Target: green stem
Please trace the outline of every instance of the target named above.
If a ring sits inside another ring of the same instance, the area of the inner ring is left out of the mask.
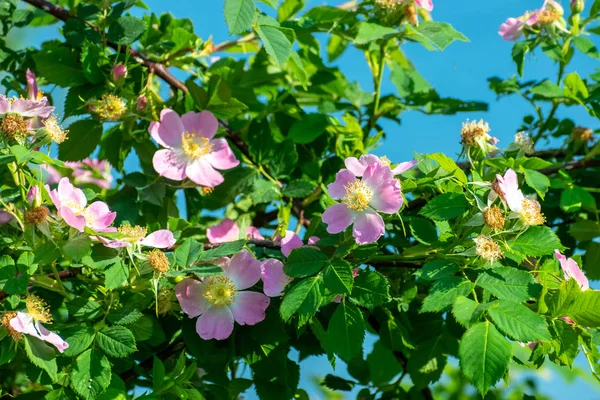
[[[280,187],[282,186],[281,183],[269,175],[263,167],[261,164],[259,167],[258,165],[258,170],[261,174],[265,176],[265,178],[266,178],[277,186]]]
[[[380,63],[379,67],[378,74],[375,85],[375,101],[373,115],[375,120],[378,114],[379,104],[380,103],[381,91],[384,70],[385,68],[385,51],[386,43],[380,45]]]
[[[65,297],[69,297],[68,296],[67,292],[63,284],[57,269],[56,267],[56,263],[52,261],[51,266],[52,270],[55,277],[56,282],[57,281],[62,293]]]

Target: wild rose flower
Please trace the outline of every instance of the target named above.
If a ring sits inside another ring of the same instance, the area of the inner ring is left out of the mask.
[[[526,23],[522,18],[515,18],[511,17],[506,20],[500,27],[498,33],[502,38],[503,40],[510,41],[515,41],[519,39],[523,34],[523,29]]]
[[[404,173],[416,165],[419,161],[415,160],[398,164],[395,168],[391,169],[391,162],[386,156],[379,158],[378,156],[371,154],[363,155],[358,159],[354,157],[349,157],[345,159],[345,167],[358,177],[362,177],[367,167],[378,163],[384,166],[390,167],[393,175],[394,176]]]
[[[35,295],[28,295],[26,302],[26,312],[21,311],[15,312],[5,312],[3,316],[3,324],[11,336],[15,339],[20,339],[20,334],[26,334],[47,342],[55,346],[62,354],[70,345],[62,339],[59,335],[50,331],[43,326],[42,323],[52,323],[52,318],[45,302]]]
[[[153,164],[155,169],[160,175],[173,180],[179,181],[188,178],[199,185],[213,188],[223,182],[224,178],[217,170],[224,170],[236,167],[239,163],[225,139],[214,139],[219,123],[212,113],[205,111],[199,113],[189,112],[180,117],[177,113],[169,109],[161,110],[160,122],[152,122],[149,127],[149,133],[156,142],[166,148],[157,151],[153,158]]]
[[[81,189],[75,188],[70,182],[68,178],[62,178],[59,182],[57,189],[51,190],[47,184],[45,189],[49,192],[50,197],[58,211],[58,215],[70,226],[82,232],[86,226],[91,229],[97,232],[103,232],[112,231],[109,227],[116,217],[116,212],[111,212],[107,204],[98,200],[87,207],[87,200],[84,193]]]
[[[379,5],[384,8],[393,8],[405,2],[404,0],[375,0]],[[430,12],[432,11],[434,6],[432,0],[414,0],[414,3],[418,6]]]
[[[477,255],[490,262],[493,263],[497,260],[503,258],[503,253],[499,245],[488,237],[481,235],[473,239],[476,245],[476,251]]]
[[[230,219],[226,218],[222,222],[207,229],[207,237],[210,243],[216,244],[217,243],[225,243],[235,241],[240,239],[240,229],[236,222]],[[247,229],[247,239],[255,239],[264,240],[264,237],[260,233],[257,228],[250,226]]]
[[[366,244],[376,242],[385,233],[385,226],[382,218],[377,211],[388,214],[393,214],[399,211],[403,203],[399,180],[395,179],[389,167],[377,163],[366,167],[361,180],[350,169],[343,169],[337,173],[335,182],[328,186],[328,190],[333,199],[343,201],[330,207],[322,215],[323,222],[327,224],[327,231],[333,234],[340,233],[354,223],[353,234],[358,244]]]
[[[293,231],[287,230],[285,237],[281,239],[281,250],[285,257],[288,257],[291,252],[295,249],[303,246],[304,244],[301,238]],[[315,236],[311,236],[308,240],[308,244],[311,245],[316,244],[320,239]]]
[[[283,270],[283,264],[281,261],[274,259],[267,259],[261,265],[261,279],[263,282],[264,293],[270,297],[276,297],[280,295],[288,284],[292,281],[292,278],[286,275]]]
[[[555,256],[559,261],[565,277],[565,280],[575,279],[575,280],[580,286],[583,291],[588,290],[589,288],[589,283],[587,278],[576,262],[572,259],[567,257],[560,253],[559,249],[555,249]]]
[[[515,41],[519,39],[527,28],[536,26],[538,28],[545,26],[554,27],[565,32],[569,32],[566,29],[566,23],[563,17],[564,11],[560,3],[553,0],[545,0],[541,8],[533,12],[529,12],[517,18],[509,18],[500,26],[499,33],[502,39],[509,41]]]
[[[123,79],[127,78],[127,68],[122,64],[117,64],[112,67],[111,71],[111,75],[112,79],[114,82],[118,82]]]
[[[49,105],[46,97],[45,96],[38,100],[34,100],[19,98],[8,98],[5,96],[0,94],[0,116],[4,116],[8,114],[15,114],[25,118],[30,118],[37,117],[46,118],[50,116],[54,110],[54,107]]]
[[[177,284],[175,288],[176,295],[183,311],[190,318],[198,317],[196,324],[196,330],[201,338],[207,340],[212,339],[223,340],[229,337],[234,329],[234,321],[241,325],[254,325],[265,319],[265,312],[270,302],[269,297],[262,293],[245,290],[255,285],[261,278],[261,262],[255,259],[253,255],[244,250],[221,264],[223,275],[206,278],[201,281],[190,279],[186,279]]]
[[[124,224],[117,229],[117,232],[122,236],[118,239],[110,239],[99,237],[98,238],[106,247],[113,248],[129,248],[145,246],[162,249],[171,247],[177,242],[172,232],[168,230],[158,230],[148,235],[147,232],[147,228],[138,226],[132,226],[129,224]]]
[[[499,141],[498,139],[489,135],[490,129],[489,124],[481,119],[479,122],[475,121],[468,122],[470,121],[463,122],[461,132],[461,143],[467,148],[479,148],[486,155],[498,150],[496,145]]]
[[[528,225],[540,225],[545,222],[545,218],[541,211],[541,206],[538,201],[525,197],[518,186],[518,180],[516,172],[512,169],[508,169],[504,176],[496,175],[496,181],[492,185],[492,190],[488,198],[488,202],[492,202],[499,196],[501,200],[516,215],[520,216],[524,223]]]

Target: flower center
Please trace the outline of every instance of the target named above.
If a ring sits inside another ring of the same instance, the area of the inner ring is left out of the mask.
[[[5,116],[1,123],[0,128],[4,133],[6,138],[13,140],[15,140],[22,136],[26,134],[28,130],[28,125],[27,121],[23,120],[22,116],[18,114],[10,114]]]
[[[67,138],[68,130],[63,130],[58,123],[55,116],[51,116],[43,121],[43,124],[46,130],[48,135],[52,141],[58,144],[64,142]]]
[[[36,321],[47,323],[52,323],[52,318],[49,309],[46,303],[40,298],[34,295],[30,295],[26,298],[26,303],[27,313]]]
[[[182,135],[182,149],[184,153],[188,158],[195,159],[199,159],[211,153],[213,145],[211,144],[209,139],[201,136],[197,136],[194,132],[190,133],[185,131]]]
[[[364,211],[368,207],[373,195],[373,191],[363,180],[356,179],[345,187],[346,191],[345,195],[342,201],[346,205],[353,210],[358,211]]]
[[[515,135],[515,142],[526,155],[533,154],[534,152],[534,143],[530,135],[524,132],[520,132]]]
[[[562,17],[562,13],[559,11],[553,8],[549,8],[549,9],[543,11],[539,13],[538,18],[538,22],[543,25],[549,24],[554,22],[558,20]]]
[[[158,273],[165,273],[169,271],[170,265],[169,261],[166,255],[161,251],[156,249],[148,253],[148,261],[152,269]]]
[[[468,145],[472,145],[476,144],[477,140],[481,138],[488,139],[489,135],[490,128],[488,123],[482,120],[478,121],[480,122],[474,121],[469,122],[468,120],[465,122],[463,122],[463,126],[461,130],[461,134],[462,142]]]
[[[222,307],[231,305],[235,299],[236,293],[236,288],[231,279],[223,276],[218,276],[214,277],[210,277],[206,285],[203,295],[214,307]]]
[[[483,214],[485,222],[490,228],[497,229],[499,230],[503,228],[505,223],[505,219],[502,211],[498,206],[493,206],[485,210]]]
[[[101,99],[97,102],[96,107],[96,111],[102,120],[109,121],[117,121],[122,118],[126,111],[126,106],[124,102],[120,97],[110,94],[104,94]]]
[[[1,325],[5,328],[8,333],[14,340],[18,340],[22,339],[22,337],[21,333],[17,331],[10,325],[10,321],[17,316],[17,313],[13,311],[7,311],[2,314]]]
[[[401,0],[376,0],[376,2],[380,7],[385,8],[393,8],[400,4],[403,1]]]
[[[138,242],[146,236],[147,232],[147,228],[144,228],[137,225],[132,227],[131,225],[127,223],[118,228],[117,231],[124,236],[126,241],[134,243]]]
[[[47,219],[49,212],[48,208],[44,207],[45,206],[41,206],[30,209],[25,212],[24,217],[26,224],[31,225],[36,225],[41,223]]]
[[[64,206],[72,210],[75,215],[81,215],[84,211],[84,207],[81,206],[76,200],[72,199],[69,199],[65,200],[61,200],[61,206]]]
[[[503,258],[503,254],[501,249],[498,244],[487,237],[483,236],[479,236],[473,240],[476,242],[476,251],[478,255],[487,260],[493,263],[495,260]]]
[[[391,164],[391,160],[386,156],[382,156],[380,159],[381,165],[384,166],[389,167]]]
[[[541,206],[539,202],[535,200],[526,198],[522,202],[522,208],[520,213],[522,218],[526,224],[531,225],[540,225],[544,224],[546,220],[545,216],[541,212]]]

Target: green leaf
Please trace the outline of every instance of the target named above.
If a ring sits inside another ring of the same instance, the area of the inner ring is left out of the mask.
[[[146,29],[146,23],[142,19],[132,16],[125,16],[120,18],[109,26],[107,35],[107,39],[112,42],[118,44],[128,46],[139,39],[144,33]]]
[[[256,8],[253,0],[226,0],[224,12],[226,22],[229,28],[230,35],[237,35],[249,29],[254,19]]]
[[[292,198],[303,198],[307,196],[313,192],[317,188],[314,184],[308,181],[304,180],[294,180],[289,183],[283,190],[283,195]]]
[[[230,256],[238,253],[242,250],[244,246],[246,241],[242,239],[237,241],[226,243],[215,248],[204,252],[200,254],[198,261],[210,261],[222,257]]]
[[[600,223],[590,220],[579,220],[569,226],[569,232],[576,240],[581,241],[588,241],[600,236]]]
[[[37,271],[38,265],[35,261],[35,255],[31,252],[23,252],[19,257],[17,261],[17,267],[20,272],[25,273],[32,275]]]
[[[371,380],[374,385],[383,385],[387,383],[402,371],[402,367],[396,358],[393,352],[384,346],[381,341],[377,341],[373,347],[373,351],[367,356],[367,362],[369,366]]]
[[[372,309],[389,301],[389,284],[387,279],[381,274],[379,272],[366,270],[366,271],[361,272],[357,278],[355,278],[354,285],[351,296],[358,304],[369,309]]]
[[[457,321],[463,326],[468,327],[472,324],[473,320],[473,316],[478,306],[478,303],[464,296],[460,296],[456,298],[452,308],[452,313]]]
[[[351,294],[354,282],[352,265],[344,260],[338,259],[334,259],[325,269],[323,276],[325,287],[330,293],[337,294]]]
[[[329,124],[329,121],[327,116],[323,114],[306,114],[292,125],[289,131],[288,135],[295,143],[304,144],[311,143],[324,133]]]
[[[272,182],[267,180],[258,180],[254,183],[252,192],[250,193],[250,197],[255,205],[266,203],[269,203],[281,197],[281,193],[279,187]]]
[[[194,263],[200,256],[203,250],[203,245],[197,241],[191,238],[187,238],[176,248],[174,252],[176,265],[184,268]]]
[[[85,76],[88,81],[94,84],[98,84],[104,80],[104,76],[100,67],[100,50],[99,46],[86,42],[82,49],[81,57],[83,72]],[[72,21],[75,19],[70,19],[67,21]]]
[[[292,43],[295,39],[294,30],[268,25],[258,25],[257,32],[264,45],[264,47],[267,53],[274,58],[279,66],[283,66],[291,55],[292,49]]]
[[[428,220],[424,218],[412,217],[409,221],[409,226],[411,233],[416,240],[423,244],[429,246],[438,241],[438,235],[436,227]]]
[[[87,82],[80,64],[78,54],[75,50],[63,45],[57,45],[56,42],[48,42],[43,45],[41,51],[33,55],[36,66],[36,73],[38,73],[52,83],[64,88],[81,85]],[[62,160],[66,160],[61,157]]]
[[[535,86],[531,89],[531,92],[538,96],[542,98],[546,98],[550,99],[564,97],[565,94],[562,89],[551,81],[546,80],[539,84]]]
[[[465,212],[468,207],[468,202],[463,193],[446,193],[441,195],[437,196],[427,203],[419,213],[421,215],[434,220],[448,220],[461,215]]]
[[[576,71],[567,75],[564,79],[564,91],[565,95],[582,101],[586,99],[589,95],[589,93],[586,85]]]
[[[365,44],[371,42],[375,40],[386,38],[391,38],[398,35],[398,31],[395,29],[374,23],[363,22],[359,22],[357,34],[354,40],[354,44]]]
[[[344,360],[349,361],[361,352],[365,335],[365,325],[362,313],[355,305],[343,299],[337,307],[329,322],[328,329],[329,342],[332,351]]]
[[[545,318],[519,303],[506,300],[500,300],[496,305],[488,309],[488,313],[495,325],[504,333],[512,339],[522,342],[529,342],[546,340],[550,340],[551,338]]]
[[[29,275],[24,274],[8,280],[4,287],[4,291],[9,294],[26,294],[29,281]]]
[[[105,327],[98,332],[96,336],[97,342],[99,346],[108,356],[120,358],[125,357],[137,351],[135,339],[132,332],[128,329],[122,326],[114,326],[110,327]]]
[[[529,186],[535,190],[542,200],[544,199],[545,195],[548,190],[550,186],[550,180],[543,174],[539,172],[533,170],[527,169],[523,170],[525,177],[526,181]]]
[[[96,333],[93,328],[85,326],[77,326],[61,330],[61,336],[70,346],[65,350],[63,354],[68,357],[76,356],[85,350],[91,345]]]
[[[108,359],[97,349],[89,349],[83,353],[75,360],[71,374],[71,387],[77,394],[86,399],[96,399],[101,392],[108,387],[111,379],[111,365]]]
[[[59,159],[66,161],[79,161],[89,157],[99,144],[101,139],[103,130],[101,124],[93,120],[79,120],[72,123],[69,128],[68,139],[59,145]]]
[[[332,390],[337,391],[351,391],[354,386],[357,383],[331,374],[327,374],[323,380],[322,385]]]
[[[5,254],[5,255],[0,256],[0,280],[9,279],[13,278],[16,275],[17,271],[14,261],[10,256]]]
[[[415,274],[417,276],[421,279],[429,281],[438,280],[453,275],[460,270],[457,264],[452,261],[446,260],[435,260],[425,264],[422,268],[416,271]]]
[[[592,58],[596,59],[600,59],[600,53],[598,49],[594,43],[589,38],[582,36],[577,36],[572,38],[573,43],[578,50],[584,54]],[[600,3],[596,2],[598,5]]]
[[[523,302],[535,297],[540,293],[541,287],[529,272],[510,267],[495,267],[485,270],[478,278],[475,284],[485,289],[500,299],[513,300],[511,301]]]
[[[81,235],[71,238],[63,247],[63,254],[75,261],[79,261],[86,255],[90,253],[91,249],[91,240],[88,236]]]
[[[585,189],[579,186],[574,185],[566,189],[561,193],[560,202],[560,207],[564,212],[571,213],[580,211],[582,207],[588,210],[596,211],[596,202],[593,196]]]
[[[523,76],[525,60],[525,57],[529,51],[529,47],[528,43],[523,41],[519,41],[513,46],[512,53],[512,57],[517,67],[517,71],[519,76]]]
[[[417,28],[407,25],[407,33],[406,38],[420,43],[429,50],[444,50],[449,45],[456,40],[466,42],[470,41],[462,33],[454,29],[450,24],[444,22],[422,21]]]
[[[4,340],[0,342],[0,365],[8,364],[14,359],[17,353],[18,348],[15,341],[10,340]]]
[[[600,327],[600,292],[593,290],[586,290],[577,296],[568,309],[567,314],[576,324],[593,328]]]
[[[470,328],[462,337],[459,348],[459,353],[460,367],[463,374],[477,389],[484,397],[488,391],[493,385],[500,380],[507,370],[512,356],[512,346],[506,338],[498,332],[494,325],[487,321],[476,324]]]
[[[166,190],[166,186],[161,183],[155,183],[139,191],[139,200],[161,207],[163,202],[165,198]]]
[[[526,256],[532,256],[534,257],[553,254],[555,249],[563,250],[564,248],[556,234],[551,228],[544,226],[531,226],[522,234],[513,240],[509,245],[511,251],[517,254],[522,258]]]
[[[139,309],[132,305],[117,308],[116,310],[111,310],[107,318],[110,323],[121,325],[126,325],[134,322],[141,318],[143,315]]]
[[[284,272],[291,277],[305,277],[316,274],[318,272],[326,265],[328,258],[324,253],[317,249],[309,247],[302,247],[292,250],[284,267]]]
[[[316,312],[321,304],[323,296],[323,281],[317,276],[299,281],[285,296],[280,307],[280,313],[282,318],[286,321],[290,319],[294,314],[298,314],[300,327],[308,322]]]
[[[442,169],[453,175],[461,182],[466,184],[468,180],[463,170],[458,166],[454,160],[442,153],[433,153],[424,155],[426,158],[437,162]]]
[[[55,357],[55,350],[43,341],[30,335],[23,335],[24,341],[24,345],[27,356],[33,364],[47,372],[54,383],[57,379],[57,373],[58,369]]]
[[[473,290],[473,284],[471,281],[458,277],[451,276],[435,281],[430,290],[429,294],[424,300],[420,312],[438,312],[450,309],[459,296],[465,296]]]
[[[105,270],[105,285],[106,289],[110,290],[115,289],[120,287],[128,281],[129,275],[129,266],[122,262],[122,260],[119,260]]]

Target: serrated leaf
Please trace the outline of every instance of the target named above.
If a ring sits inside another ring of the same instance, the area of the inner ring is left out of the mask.
[[[512,347],[508,340],[502,335],[497,330],[488,320],[477,324],[470,328],[463,336],[460,342],[459,351],[460,368],[463,374],[477,389],[482,396],[486,395],[490,388],[500,380],[507,370],[512,356]]]
[[[361,352],[365,334],[365,325],[362,313],[355,305],[343,299],[336,309],[330,320],[328,327],[329,344],[332,351],[344,360],[348,361]]]
[[[89,349],[77,357],[73,365],[73,369],[71,373],[71,388],[84,399],[96,399],[101,392],[108,387],[111,379],[111,365],[108,359],[104,356],[100,350],[96,349]]]
[[[449,23],[432,21],[423,21],[416,27],[412,27],[411,25],[407,25],[407,38],[420,43],[429,50],[443,50],[454,41],[461,41],[466,42],[470,41],[460,32],[454,29]]]
[[[282,318],[287,321],[296,313],[299,317],[299,325],[302,326],[312,318],[321,304],[323,296],[323,283],[320,277],[315,276],[303,280],[294,285],[290,291],[285,296],[280,307],[280,313]]]
[[[126,325],[134,322],[141,318],[143,315],[140,310],[133,306],[126,306],[111,311],[107,317],[108,321],[114,324],[121,325]]]
[[[105,270],[105,287],[110,290],[115,289],[120,287],[128,281],[129,275],[129,271],[130,269],[128,265],[119,260]]]
[[[127,46],[130,45],[141,37],[144,33],[146,29],[146,23],[142,19],[132,16],[125,16],[120,18],[109,26],[107,37],[108,40],[114,43]]]
[[[354,39],[354,44],[363,44],[368,43],[372,41],[385,38],[389,38],[393,37],[398,34],[397,30],[392,28],[380,25],[375,23],[363,22],[359,22],[358,27],[357,35]]]
[[[237,241],[226,243],[215,248],[201,253],[197,261],[210,261],[222,257],[230,256],[238,253],[242,250],[244,246],[246,241],[242,239]]]
[[[596,221],[588,220],[579,220],[569,226],[569,232],[576,240],[583,241],[591,240],[599,236],[600,236],[600,223]]]
[[[225,3],[224,13],[226,22],[229,28],[230,35],[237,35],[249,29],[254,18],[256,8],[253,0],[226,0]]]
[[[128,356],[137,350],[135,339],[132,332],[128,329],[122,326],[114,326],[110,327],[106,327],[100,330],[96,335],[97,342],[99,346],[108,356],[120,358]]]
[[[423,300],[423,304],[420,311],[421,313],[428,312],[438,312],[450,309],[459,296],[465,296],[473,290],[473,284],[471,281],[458,277],[451,276],[446,278],[435,281],[431,288],[428,296]]]
[[[521,304],[511,301],[503,300],[488,309],[488,313],[495,325],[505,334],[515,340],[522,342],[531,342],[551,339],[547,324],[545,318],[526,307]]]
[[[315,185],[310,182],[303,180],[296,180],[291,182],[287,185],[283,191],[283,195],[292,198],[302,198],[307,196],[312,193],[312,191],[316,188]]]
[[[274,183],[267,180],[258,180],[254,183],[252,192],[250,193],[250,197],[255,205],[265,203],[269,203],[279,198],[281,195],[280,189]]]
[[[541,287],[529,272],[509,267],[494,267],[483,272],[477,279],[476,284],[485,289],[500,299],[513,300],[511,301],[523,302],[535,297],[540,293]]]
[[[91,240],[88,236],[81,235],[71,238],[63,247],[63,254],[75,261],[79,261],[86,255],[91,251]]]
[[[329,124],[329,120],[326,114],[305,114],[301,119],[293,123],[289,131],[288,135],[295,143],[304,144],[311,143],[324,133]]]
[[[28,335],[23,335],[24,341],[24,345],[27,356],[33,364],[47,372],[54,383],[57,379],[57,373],[58,369],[55,357],[55,350],[43,341],[35,337]]]
[[[425,264],[423,267],[415,272],[415,275],[424,280],[430,281],[442,279],[453,275],[459,271],[460,269],[456,263],[452,261],[446,260],[435,260]]]
[[[530,256],[534,257],[553,254],[555,249],[563,250],[564,248],[556,234],[551,228],[544,226],[530,226],[527,230],[512,241],[509,245],[511,252],[515,253],[521,257]]]
[[[274,58],[279,66],[283,66],[291,55],[292,49],[292,42],[288,37],[288,35],[294,39],[294,34],[293,30],[269,25],[259,25],[257,30],[258,34],[264,45],[266,52]]]
[[[449,220],[462,214],[467,210],[468,202],[463,193],[446,193],[441,195],[437,196],[427,203],[419,213],[419,214],[424,216],[433,220]]]
[[[381,274],[375,271],[364,271],[354,280],[354,287],[351,294],[352,299],[362,306],[371,309],[389,301],[389,284],[386,278]]]
[[[586,290],[577,296],[567,310],[567,316],[569,317],[579,325],[585,326],[593,328],[596,327],[600,327],[600,292],[593,290]]]
[[[438,235],[436,227],[428,220],[424,218],[414,217],[410,218],[409,225],[410,231],[414,238],[419,242],[425,245],[431,245],[438,240]]]
[[[179,246],[174,252],[175,256],[175,261],[176,265],[184,268],[194,263],[199,257],[203,250],[203,245],[195,240],[190,238],[186,238]]]
[[[468,327],[471,325],[473,315],[478,306],[478,303],[464,296],[460,296],[456,298],[456,299],[452,307],[452,313],[457,321],[463,326]]]
[[[99,144],[101,139],[103,130],[101,124],[93,120],[79,120],[72,123],[69,127],[68,139],[59,145],[59,159],[66,161],[80,161],[90,156]]]
[[[61,330],[61,336],[70,346],[65,350],[63,354],[68,357],[76,356],[88,348],[91,344],[95,336],[95,330],[86,326],[77,326]]]
[[[325,287],[330,293],[337,294],[351,294],[354,282],[352,265],[345,261],[338,259],[334,259],[326,268],[323,274],[323,276]]]
[[[524,169],[523,171],[527,183],[531,188],[535,190],[542,200],[544,199],[545,195],[548,190],[550,186],[550,180],[543,174],[539,172],[532,170],[528,169]]]
[[[324,253],[317,249],[309,247],[302,247],[292,250],[284,267],[284,271],[288,277],[305,277],[316,274],[318,272],[327,264],[328,258]]]

